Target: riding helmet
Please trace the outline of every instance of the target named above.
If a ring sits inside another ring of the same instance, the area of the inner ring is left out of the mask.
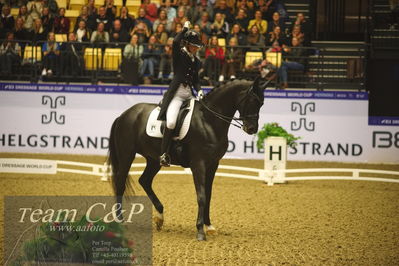
[[[193,30],[189,30],[185,33],[184,37],[184,41],[185,41],[189,44],[194,46],[201,47],[203,46],[203,44],[200,37],[199,33]]]

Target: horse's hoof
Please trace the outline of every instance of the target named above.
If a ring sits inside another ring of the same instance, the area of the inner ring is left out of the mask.
[[[161,214],[157,212],[156,213],[154,219],[156,226],[157,231],[160,231],[162,228],[164,221],[163,214]]]
[[[206,241],[206,238],[205,233],[198,233],[197,236],[197,240],[200,241]]]
[[[207,226],[206,224],[205,226],[205,230],[206,234],[211,236],[216,235],[217,235],[217,232],[215,227],[211,225]]]

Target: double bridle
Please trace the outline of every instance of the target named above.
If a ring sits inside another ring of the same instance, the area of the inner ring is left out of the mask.
[[[234,126],[238,128],[242,129],[244,124],[243,121],[246,119],[250,119],[257,120],[259,119],[259,115],[258,113],[254,114],[249,114],[241,115],[240,113],[240,117],[236,117],[234,116],[232,117],[224,115],[215,111],[210,108],[201,100],[200,99],[200,104],[206,109],[218,118],[225,122]],[[249,97],[253,96],[262,107],[263,103],[263,99],[258,96],[253,90],[253,84],[248,90],[245,96],[239,101],[238,106],[245,100]]]

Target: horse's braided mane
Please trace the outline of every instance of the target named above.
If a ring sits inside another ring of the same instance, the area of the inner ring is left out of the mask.
[[[242,83],[249,82],[248,80],[242,79],[236,79],[232,81],[229,81],[223,84],[218,84],[220,85],[216,86],[209,91],[206,95],[205,98],[206,98],[214,92],[219,90],[220,89],[224,89],[231,86],[237,85],[238,83]]]

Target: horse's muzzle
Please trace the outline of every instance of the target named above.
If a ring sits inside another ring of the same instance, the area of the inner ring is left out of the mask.
[[[244,125],[243,128],[244,131],[248,134],[252,135],[256,133],[257,133],[258,129],[257,126],[248,125]]]

